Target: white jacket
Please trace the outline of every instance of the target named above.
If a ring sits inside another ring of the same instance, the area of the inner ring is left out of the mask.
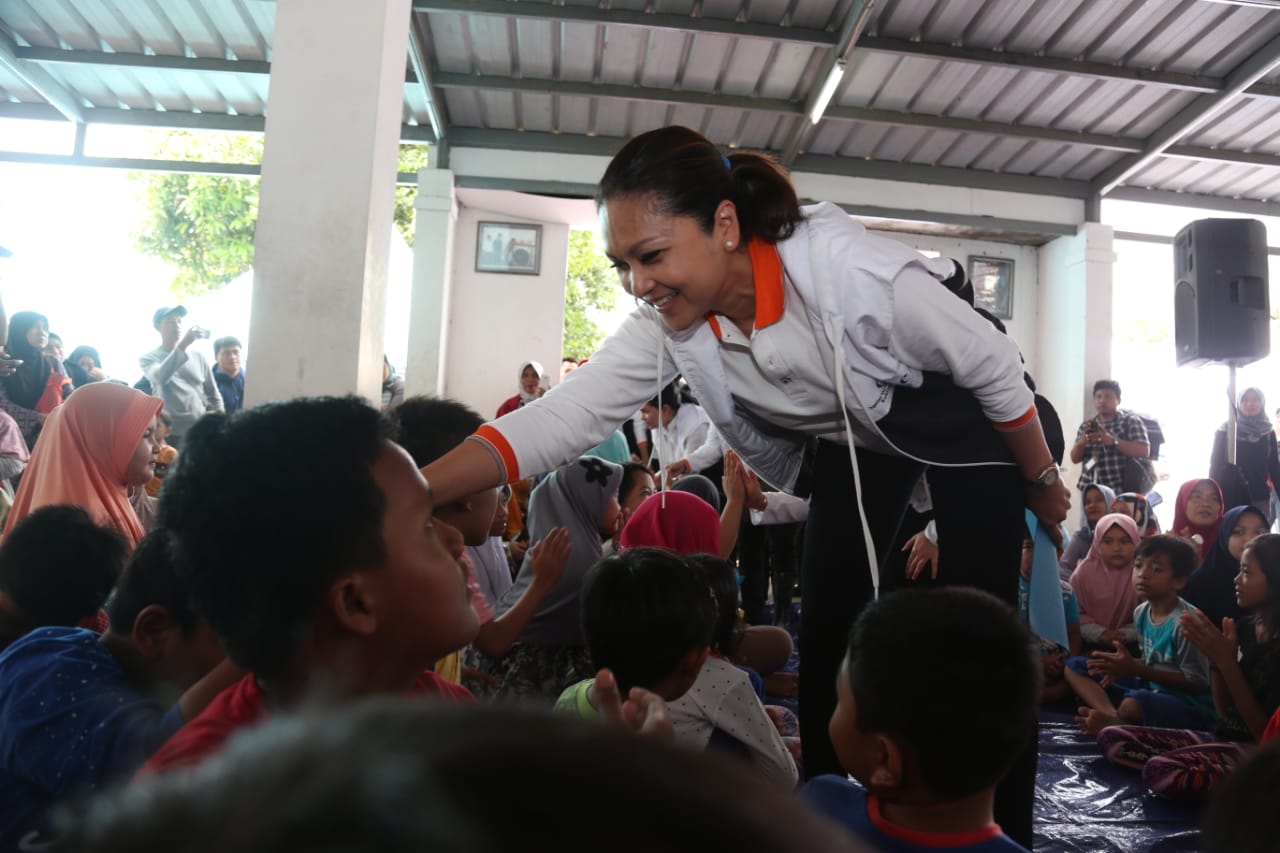
[[[661,444],[656,451],[656,456],[664,466],[688,458],[706,442],[711,422],[701,407],[692,403],[682,403],[669,423],[664,425],[660,433]],[[658,431],[653,429],[652,434],[658,435]]]
[[[903,244],[870,234],[837,206],[825,203],[804,207],[805,220],[777,247],[783,267],[800,296],[812,336],[786,344],[841,352],[844,409],[862,436],[882,437],[875,423],[889,412],[895,386],[920,387],[923,371],[943,372],[978,399],[987,418],[997,425],[1025,422],[1034,411],[1032,392],[1026,387],[1018,346],[939,283],[952,271],[951,261],[933,262]],[[795,490],[807,437],[772,427],[731,396],[721,360],[719,342],[709,323],[699,323],[681,332],[668,331],[654,308],[642,304],[590,360],[542,398],[482,428],[475,437],[490,446],[510,480],[554,469],[602,440],[678,374],[683,374],[726,447],[733,449],[762,479],[788,492]]]

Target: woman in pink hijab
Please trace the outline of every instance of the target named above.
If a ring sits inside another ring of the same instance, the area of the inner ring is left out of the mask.
[[[1139,602],[1132,578],[1136,547],[1141,542],[1141,534],[1135,521],[1124,513],[1111,513],[1100,518],[1095,526],[1093,543],[1088,554],[1071,575],[1070,583],[1078,598],[1082,636],[1086,643],[1111,649],[1113,641],[1136,642],[1137,636],[1133,613]]]
[[[84,386],[50,414],[24,473],[5,527],[6,532],[37,508],[65,503],[85,508],[98,523],[115,528],[135,546],[145,533],[129,499],[128,488],[141,486],[151,479],[159,446],[155,439],[155,422],[164,402],[126,386],[103,382]]]

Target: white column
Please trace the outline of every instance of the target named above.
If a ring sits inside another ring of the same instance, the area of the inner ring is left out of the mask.
[[[419,172],[415,209],[414,257],[408,355],[405,372],[406,395],[438,395],[443,393],[454,264],[454,243],[458,214],[452,171],[441,169],[425,169]]]
[[[1115,259],[1112,226],[1085,222],[1075,236],[1057,238],[1041,248],[1039,262],[1039,303],[1035,377],[1039,389],[1054,405],[1060,415],[1069,451],[1080,423],[1095,414],[1092,401],[1092,383],[1111,376],[1112,298],[1112,278]],[[1068,480],[1073,488],[1072,519],[1078,518],[1079,504],[1074,487],[1081,469],[1067,458]]]
[[[277,4],[255,252],[255,281],[249,346],[254,363],[246,389],[249,404],[304,395],[358,393],[374,401],[380,398],[385,288],[392,223],[411,0],[281,0]]]

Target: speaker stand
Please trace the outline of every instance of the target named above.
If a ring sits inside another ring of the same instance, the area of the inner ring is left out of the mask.
[[[1235,466],[1237,453],[1237,416],[1236,375],[1237,365],[1233,362],[1228,362],[1228,389],[1229,407],[1226,425],[1226,460],[1228,465]]]

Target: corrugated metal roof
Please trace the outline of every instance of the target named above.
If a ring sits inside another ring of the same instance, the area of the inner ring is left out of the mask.
[[[433,101],[446,126],[472,143],[596,152],[631,135],[667,123],[687,123],[727,146],[768,149],[840,171],[842,163],[875,163],[920,180],[919,166],[965,170],[975,186],[1019,187],[1010,177],[1051,178],[1059,183],[1026,182],[1027,190],[1079,196],[1115,185],[1272,202],[1280,192],[1280,10],[1202,0],[899,0],[875,2],[856,43],[840,45],[840,32],[864,0],[611,0],[604,9],[595,0],[414,0],[433,87],[430,92],[409,75],[405,91],[405,124],[427,126]],[[275,4],[258,0],[3,0],[0,4],[0,115],[41,116],[78,109],[92,122],[215,124],[222,127],[259,128],[266,110]],[[802,112],[840,49],[849,67],[825,118],[812,128]],[[1217,95],[1251,59],[1263,59],[1261,82],[1230,100]],[[1202,126],[1179,127],[1206,104],[1219,112]],[[69,99],[46,98],[51,84]]]

